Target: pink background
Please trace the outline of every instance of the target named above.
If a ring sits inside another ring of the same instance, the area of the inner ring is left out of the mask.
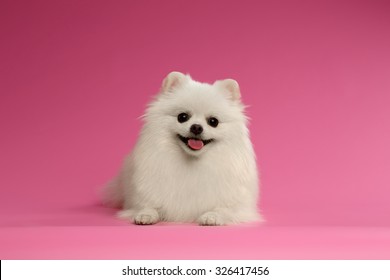
[[[198,258],[218,259],[390,258],[390,5],[387,1],[158,1],[0,1],[0,259],[47,258],[131,259]],[[216,228],[166,224],[148,227],[138,227],[116,219],[113,210],[100,206],[98,190],[118,171],[124,156],[134,146],[141,124],[137,118],[159,88],[163,77],[172,70],[189,73],[197,80],[210,82],[228,77],[235,78],[240,83],[244,102],[249,105],[248,114],[252,119],[250,128],[262,175],[261,208],[268,221],[264,226],[250,225]]]

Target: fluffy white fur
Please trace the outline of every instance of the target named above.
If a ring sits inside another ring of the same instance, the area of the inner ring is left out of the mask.
[[[134,150],[126,159],[118,177],[108,186],[105,199],[106,203],[124,208],[119,213],[120,217],[128,219],[137,224],[153,224],[159,221],[180,222],[196,222],[202,225],[226,225],[260,220],[260,216],[257,209],[258,189],[258,178],[255,157],[246,124],[247,120],[243,112],[244,107],[240,99],[240,90],[236,81],[229,79],[216,82],[212,85],[192,80],[190,76],[177,72],[172,72],[164,79],[161,90],[154,101],[149,105],[144,116],[145,123]],[[200,136],[203,139],[214,139],[200,150],[191,150],[178,136],[191,137],[190,126],[197,123],[204,128]],[[182,123],[178,122],[178,115],[183,112],[190,114],[190,119]],[[220,120],[217,127],[210,126],[206,121],[211,116]]]

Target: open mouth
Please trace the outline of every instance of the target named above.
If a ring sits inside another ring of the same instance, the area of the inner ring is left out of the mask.
[[[206,145],[213,141],[213,139],[204,140],[199,138],[190,138],[182,136],[179,133],[178,135],[179,139],[190,148],[190,149],[195,151],[200,150]]]

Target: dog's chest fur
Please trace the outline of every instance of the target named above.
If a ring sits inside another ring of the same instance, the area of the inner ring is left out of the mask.
[[[134,167],[134,171],[132,180],[135,187],[136,197],[142,201],[133,201],[134,205],[135,203],[147,201],[152,204],[151,207],[158,209],[165,220],[176,221],[195,221],[202,213],[213,210],[217,207],[228,207],[234,204],[236,199],[240,197],[246,196],[247,189],[243,187],[242,180],[246,173],[235,169],[236,165],[232,163],[231,159],[224,159],[224,156],[215,157],[211,153],[202,158],[190,158],[183,155],[182,151],[174,151],[171,153],[163,153],[159,154],[154,151],[148,158],[143,153],[143,161],[139,162]],[[243,158],[237,158],[236,161],[243,161]]]

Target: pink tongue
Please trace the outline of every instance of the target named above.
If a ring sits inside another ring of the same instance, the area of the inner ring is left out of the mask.
[[[195,139],[189,139],[188,142],[189,147],[190,147],[195,150],[199,150],[203,148],[204,144],[203,145],[203,141]]]

